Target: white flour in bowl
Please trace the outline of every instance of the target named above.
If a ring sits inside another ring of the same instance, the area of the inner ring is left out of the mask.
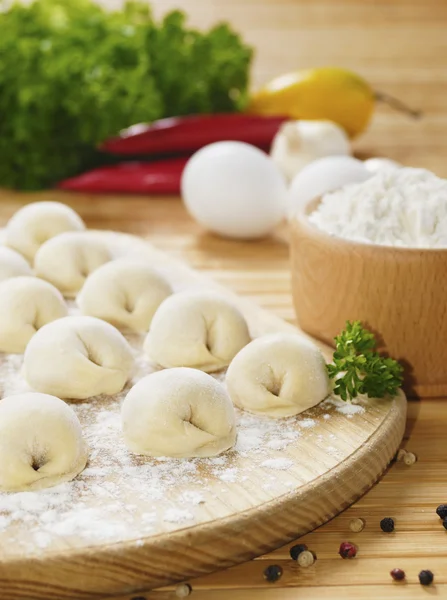
[[[384,170],[362,183],[349,184],[338,190],[324,195],[318,207],[309,217],[309,221],[322,230],[332,235],[364,243],[415,248],[447,248],[447,181],[424,169],[404,168],[393,170]]]

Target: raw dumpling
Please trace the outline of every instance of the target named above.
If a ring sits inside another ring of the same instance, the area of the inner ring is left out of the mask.
[[[172,289],[165,279],[151,267],[143,262],[124,259],[120,259],[101,266],[88,277],[77,299],[78,304],[83,314],[98,317],[112,324],[121,329],[130,329],[137,332],[147,332],[154,314],[161,302],[172,293]]]
[[[87,277],[96,269],[105,263],[111,260],[112,256],[108,248],[102,241],[95,239],[89,234],[74,232],[69,232],[58,235],[42,245],[36,255],[34,264],[36,275],[50,282],[62,292],[66,297],[73,297],[82,287]]]
[[[88,455],[87,447],[82,437],[81,425],[74,411],[60,399],[50,395],[35,393],[27,393],[8,397],[0,401],[0,490],[4,492],[35,490],[53,486],[73,479],[84,469]]]
[[[230,364],[226,376],[226,383],[231,399],[236,406],[253,413],[263,414],[275,418],[292,416],[300,413],[316,405],[329,394],[329,381],[323,356],[315,345],[301,336],[292,334],[273,334],[257,338],[239,352]]]
[[[234,445],[236,438],[235,414],[233,406],[224,386],[211,376],[198,370],[187,368],[174,368],[153,373],[140,380],[128,393],[122,406],[122,421],[125,443],[133,453],[153,456],[192,457],[216,456]]]
[[[237,308],[224,297],[212,292],[194,291],[185,291],[171,296],[162,303],[153,318],[149,332],[144,344],[144,349],[150,358],[163,367],[187,366],[210,372],[216,371],[227,366],[240,349],[250,341],[249,331],[244,318]]]
[[[120,332],[111,325],[94,317],[80,316],[78,317],[66,317],[44,326],[33,336],[26,349],[24,359],[24,373],[26,381],[34,390],[55,395],[62,398],[84,399],[101,394],[112,395],[121,391],[130,377],[134,362],[131,348]]]
[[[22,276],[32,276],[32,269],[28,263],[21,254],[5,246],[0,246],[0,282],[13,277]]]
[[[56,288],[47,282],[35,277],[23,276],[5,280],[0,283],[0,352],[13,353],[23,353],[29,341],[39,329],[48,323],[66,316],[68,312],[63,296]]]
[[[8,222],[6,226],[6,245],[22,254],[31,262],[41,245],[51,238],[63,232],[84,230],[85,226],[78,214],[69,207],[61,203],[55,202],[36,202],[23,207],[17,211]]]

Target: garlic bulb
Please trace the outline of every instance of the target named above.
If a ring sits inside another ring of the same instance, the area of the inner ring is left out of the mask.
[[[289,121],[283,124],[273,140],[270,153],[273,161],[289,182],[303,167],[319,158],[334,155],[352,155],[350,143],[345,131],[336,124],[330,121],[304,120],[298,121]]]
[[[364,165],[370,172],[375,174],[380,171],[386,170],[390,171],[391,170],[399,169],[403,166],[401,164],[393,160],[387,158],[381,157],[374,157],[376,158],[371,158],[364,161]]]

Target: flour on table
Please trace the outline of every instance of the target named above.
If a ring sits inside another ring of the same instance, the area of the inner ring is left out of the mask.
[[[362,404],[366,402],[366,399],[359,397],[354,403],[346,402],[338,398],[332,398],[332,397],[324,401],[324,406],[334,406],[336,411],[337,412],[346,416],[351,417],[357,414],[365,414],[365,408]]]
[[[194,515],[190,511],[176,508],[171,508],[166,511],[163,516],[163,520],[168,522],[175,523],[181,523],[186,521],[190,521],[194,520]]]
[[[271,458],[273,459],[268,459],[262,462],[261,466],[266,468],[278,470],[286,470],[292,467],[294,463],[292,460],[284,458]]]
[[[158,369],[141,352],[143,337],[133,334],[126,336],[136,355],[136,372],[133,379],[120,394],[114,397],[99,396],[88,400],[70,404],[79,417],[90,452],[87,468],[74,480],[55,487],[33,492],[0,493],[0,530],[3,544],[8,544],[8,555],[39,554],[47,548],[80,545],[79,539],[90,546],[127,540],[138,544],[140,538],[193,525],[207,506],[209,497],[225,506],[232,486],[242,486],[253,470],[265,469],[265,475],[258,484],[267,502],[279,489],[288,494],[297,483],[286,476],[295,463],[286,453],[291,443],[295,448],[303,440],[309,439],[322,414],[320,405],[296,417],[277,420],[236,410],[238,425],[238,438],[234,449],[214,458],[177,459],[169,458],[152,458],[132,455],[124,444],[121,433],[120,404],[131,386],[142,377]],[[21,375],[22,356],[9,355],[0,360],[0,378],[3,396],[18,394],[30,390]],[[324,419],[336,412],[346,416],[364,411],[362,405],[347,409],[335,399],[324,403]],[[319,443],[319,449],[331,456],[331,451]],[[223,373],[217,373],[216,378],[223,380]]]
[[[192,491],[186,491],[181,496],[182,500],[186,503],[191,503],[189,504],[197,505],[205,503],[205,500],[202,494],[198,492]]]

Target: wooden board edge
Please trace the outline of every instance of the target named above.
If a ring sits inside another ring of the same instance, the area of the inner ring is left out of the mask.
[[[151,538],[150,543],[145,539],[115,544],[101,548],[94,547],[81,551],[76,550],[59,555],[46,555],[44,559],[34,558],[27,560],[26,568],[22,561],[12,561],[2,565],[2,571],[8,575],[0,579],[0,590],[18,599],[73,600],[94,600],[108,595],[128,593],[143,593],[157,587],[205,574],[240,563],[275,549],[327,522],[359,498],[378,480],[397,451],[404,433],[406,418],[406,397],[401,392],[394,400],[388,416],[366,442],[347,459],[327,474],[301,488],[299,494],[291,492],[263,506],[261,515],[258,508],[216,521]],[[308,509],[304,515],[302,507],[308,494],[316,497],[310,526]],[[87,572],[92,570],[103,575],[90,581]],[[81,588],[78,573],[83,570],[86,575]],[[363,482],[359,489],[359,478]]]

